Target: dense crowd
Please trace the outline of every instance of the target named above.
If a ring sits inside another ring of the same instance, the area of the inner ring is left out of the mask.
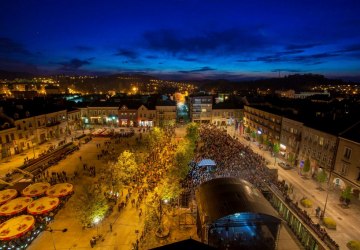
[[[211,159],[215,161],[216,167],[210,170],[203,167],[199,167],[195,164],[191,164],[191,168],[188,183],[191,187],[195,187],[204,182],[214,178],[225,177],[237,177],[248,181],[258,188],[261,188],[272,179],[272,175],[270,171],[266,166],[265,158],[255,153],[249,148],[230,136],[224,130],[220,129],[213,125],[202,125],[200,128],[200,141],[195,156],[195,162],[199,162],[203,159]]]

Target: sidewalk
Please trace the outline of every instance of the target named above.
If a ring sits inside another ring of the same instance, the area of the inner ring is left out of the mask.
[[[291,198],[295,201],[301,202],[300,201],[303,197],[307,197],[314,202],[313,203],[312,208],[301,208],[309,214],[314,222],[321,221],[316,217],[315,208],[319,206],[323,211],[327,192],[319,190],[317,182],[311,178],[306,179],[298,173],[297,169],[285,170],[277,165],[277,163],[284,160],[277,158],[275,163],[275,159],[269,151],[264,151],[257,146],[257,142],[250,142],[241,136],[237,139],[245,145],[249,145],[253,150],[255,152],[264,157],[269,163],[269,167],[278,169],[279,179],[281,180],[285,180],[287,184],[292,184],[294,187],[294,191]],[[329,191],[325,216],[333,218],[337,224],[337,229],[335,230],[325,229],[328,233],[339,245],[341,249],[347,249],[346,243],[351,240],[360,240],[360,228],[356,225],[360,225],[360,201],[353,199],[349,208],[344,209],[340,205],[339,199],[340,195],[340,191],[334,190]]]
[[[38,158],[40,154],[46,151],[52,146],[56,147],[57,149],[59,143],[65,139],[67,143],[72,141],[72,139],[82,134],[84,132],[81,130],[77,130],[79,131],[74,131],[74,133],[65,137],[55,138],[40,145],[37,145],[33,148],[28,149],[20,153],[21,154],[12,155],[3,159],[0,159],[0,177],[3,178],[6,174],[23,165],[26,157],[29,159]],[[87,133],[90,131],[86,131]]]

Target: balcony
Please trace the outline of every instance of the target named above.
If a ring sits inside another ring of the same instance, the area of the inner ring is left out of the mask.
[[[48,123],[47,122],[46,127],[52,127],[60,124],[62,122],[57,121],[55,122]]]

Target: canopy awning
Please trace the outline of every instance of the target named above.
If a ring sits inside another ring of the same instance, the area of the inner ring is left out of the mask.
[[[45,214],[55,209],[59,204],[59,198],[47,197],[43,197],[34,201],[29,205],[27,209],[28,213],[35,215],[44,214]]]
[[[33,216],[27,215],[22,215],[12,218],[1,224],[0,225],[0,240],[4,241],[8,241],[14,239],[14,238],[18,238],[25,234],[32,229],[35,223],[35,220]]]
[[[18,198],[11,200],[0,207],[0,215],[3,216],[8,216],[16,214],[21,212],[25,210],[30,203],[32,202],[32,198],[28,197],[18,197]]]
[[[5,203],[14,198],[17,196],[17,190],[15,189],[7,189],[0,191],[0,205]]]
[[[50,186],[50,184],[45,182],[38,182],[40,183],[35,183],[30,185],[23,190],[22,192],[23,196],[32,197],[40,196],[41,195],[45,193],[46,191]]]
[[[51,186],[47,191],[46,189],[46,194],[50,197],[61,197],[66,196],[73,192],[73,185],[69,183],[61,183]]]
[[[208,166],[216,166],[216,165],[215,161],[214,161],[210,159],[202,159],[198,164],[199,167]]]

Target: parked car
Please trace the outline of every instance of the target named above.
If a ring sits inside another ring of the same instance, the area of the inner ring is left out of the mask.
[[[281,162],[279,162],[278,165],[283,168],[283,169],[288,170],[292,169],[291,165],[287,163]]]

